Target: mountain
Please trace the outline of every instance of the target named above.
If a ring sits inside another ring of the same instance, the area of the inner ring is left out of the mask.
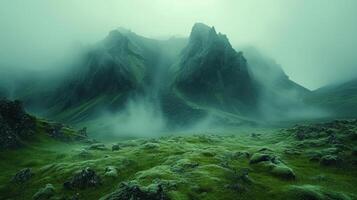
[[[44,115],[56,119],[72,123],[90,119],[99,111],[107,110],[116,111],[122,109],[129,99],[135,97],[139,98],[143,97],[148,98],[152,101],[156,101],[159,92],[165,85],[169,85],[169,67],[174,61],[186,43],[186,39],[178,38],[171,38],[164,41],[151,39],[143,37],[123,28],[111,31],[105,39],[93,45],[86,50],[81,60],[63,79],[60,84],[50,88],[46,92],[41,91],[35,95],[22,96],[26,104],[31,107],[39,102],[45,111]]]
[[[206,105],[213,106],[235,113],[242,113],[247,114],[254,109],[257,99],[256,88],[247,68],[247,64],[246,60],[241,53],[236,52],[232,47],[225,35],[216,32],[215,28],[197,22],[192,29],[188,45],[184,48],[179,62],[175,84],[175,88],[189,99]]]
[[[342,83],[330,85],[320,88],[314,91],[309,95],[308,94],[305,98],[306,103],[312,104],[312,105],[320,107],[330,112],[331,116],[340,117],[357,117],[357,79],[353,79]]]
[[[241,48],[244,56],[248,61],[248,68],[256,83],[258,90],[258,105],[261,115],[271,120],[278,119],[284,119],[295,118],[308,112],[312,109],[303,103],[303,98],[312,92],[291,80],[276,61],[255,48],[250,46]],[[304,117],[308,117],[305,114]]]
[[[46,81],[28,84],[16,96],[24,101],[26,106],[37,112],[41,111],[42,116],[68,123],[75,124],[87,122],[92,125],[108,123],[96,120],[103,114],[110,114],[123,113],[119,121],[125,121],[125,116],[134,115],[146,116],[150,118],[149,124],[155,123],[150,119],[157,119],[159,124],[166,122],[172,126],[193,124],[206,119],[212,119],[220,123],[258,123],[263,120],[284,117],[285,112],[291,113],[290,107],[301,108],[300,102],[300,95],[309,91],[290,80],[279,66],[262,55],[248,50],[246,54],[233,48],[226,35],[216,32],[215,28],[197,22],[193,27],[189,38],[172,38],[165,40],[150,39],[139,35],[129,30],[119,28],[110,32],[107,37],[83,50],[83,55],[78,63],[66,74],[55,83],[49,85]]]

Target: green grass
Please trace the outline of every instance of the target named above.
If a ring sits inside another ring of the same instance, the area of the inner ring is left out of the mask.
[[[357,171],[355,167],[348,165],[340,167],[324,167],[315,162],[311,162],[303,155],[290,155],[283,153],[287,149],[295,149],[297,143],[295,139],[285,131],[280,131],[276,129],[263,129],[253,131],[262,135],[255,138],[250,136],[251,131],[245,131],[238,129],[227,130],[225,134],[219,135],[198,135],[170,136],[153,139],[141,139],[126,141],[114,141],[105,144],[109,150],[88,150],[92,155],[86,159],[79,156],[81,149],[87,148],[88,144],[75,142],[65,143],[56,141],[48,137],[40,127],[38,136],[25,148],[0,153],[0,195],[1,199],[31,199],[38,189],[50,183],[56,187],[56,196],[71,195],[79,193],[81,199],[97,199],[115,190],[118,184],[123,181],[137,180],[142,186],[147,186],[158,180],[174,182],[175,187],[168,190],[169,196],[173,199],[181,200],[198,199],[210,200],[217,199],[284,199],[287,188],[293,185],[312,185],[320,187],[328,191],[335,191],[344,193],[350,196],[357,195],[357,191],[354,187],[357,183]],[[292,168],[297,176],[296,180],[285,180],[275,176],[257,165],[249,164],[249,158],[241,157],[232,157],[235,153],[244,151],[253,154],[263,147],[271,149],[275,155],[279,156],[288,167]],[[89,188],[84,190],[70,191],[63,188],[63,183],[73,176],[74,172],[91,166],[103,180],[103,184],[97,188]],[[16,172],[25,167],[31,167],[36,175],[29,182],[23,185],[18,185],[8,182]],[[118,170],[119,174],[117,178],[105,177],[104,173],[107,166],[115,166]],[[237,176],[237,172],[245,168],[249,169],[249,176],[253,183],[246,183]],[[121,143],[122,149],[114,152],[110,150],[111,145],[117,142]],[[239,184],[244,189],[235,189],[229,186]],[[316,179],[321,175],[325,176],[324,180]]]

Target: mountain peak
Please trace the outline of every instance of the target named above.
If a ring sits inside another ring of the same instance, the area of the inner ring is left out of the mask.
[[[192,32],[197,32],[195,31],[204,32],[208,32],[212,29],[214,29],[214,27],[211,27],[203,23],[195,23],[192,29]]]
[[[195,23],[192,29],[190,37],[191,40],[201,40],[205,41],[212,37],[217,37],[217,34],[215,28],[202,23]]]

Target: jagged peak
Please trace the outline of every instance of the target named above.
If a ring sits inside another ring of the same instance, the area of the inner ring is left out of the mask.
[[[217,37],[217,35],[216,31],[214,27],[211,27],[203,23],[195,23],[191,31],[190,39],[192,40],[201,39],[207,40],[208,38],[213,37]]]
[[[106,46],[108,48],[117,47],[121,46],[122,47],[127,48],[129,41],[128,36],[116,29],[111,31],[110,31],[108,35],[104,40],[104,46]]]

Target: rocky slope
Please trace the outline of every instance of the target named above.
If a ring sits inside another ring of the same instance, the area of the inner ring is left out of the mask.
[[[35,130],[36,124],[35,118],[27,114],[24,110],[20,102],[18,101],[10,101],[5,99],[1,99],[0,102],[0,150],[4,149],[15,148],[21,146],[21,141],[27,139],[31,137],[35,134]]]
[[[27,144],[37,140],[44,135],[52,138],[57,140],[66,141],[72,141],[77,140],[86,139],[86,133],[84,128],[82,131],[76,131],[64,125],[59,123],[49,122],[42,120],[36,118],[26,113],[20,101],[12,101],[4,99],[0,99],[0,151],[4,150],[13,149],[17,149],[20,147],[26,146]]]
[[[247,62],[241,53],[236,52],[232,47],[225,35],[216,32],[215,28],[197,22],[192,29],[188,44],[182,52],[182,56],[180,61],[175,85],[177,89],[192,100],[204,104],[213,105],[237,113],[242,112],[247,115],[248,111],[252,111],[257,101],[257,92],[253,81],[248,71]]]

